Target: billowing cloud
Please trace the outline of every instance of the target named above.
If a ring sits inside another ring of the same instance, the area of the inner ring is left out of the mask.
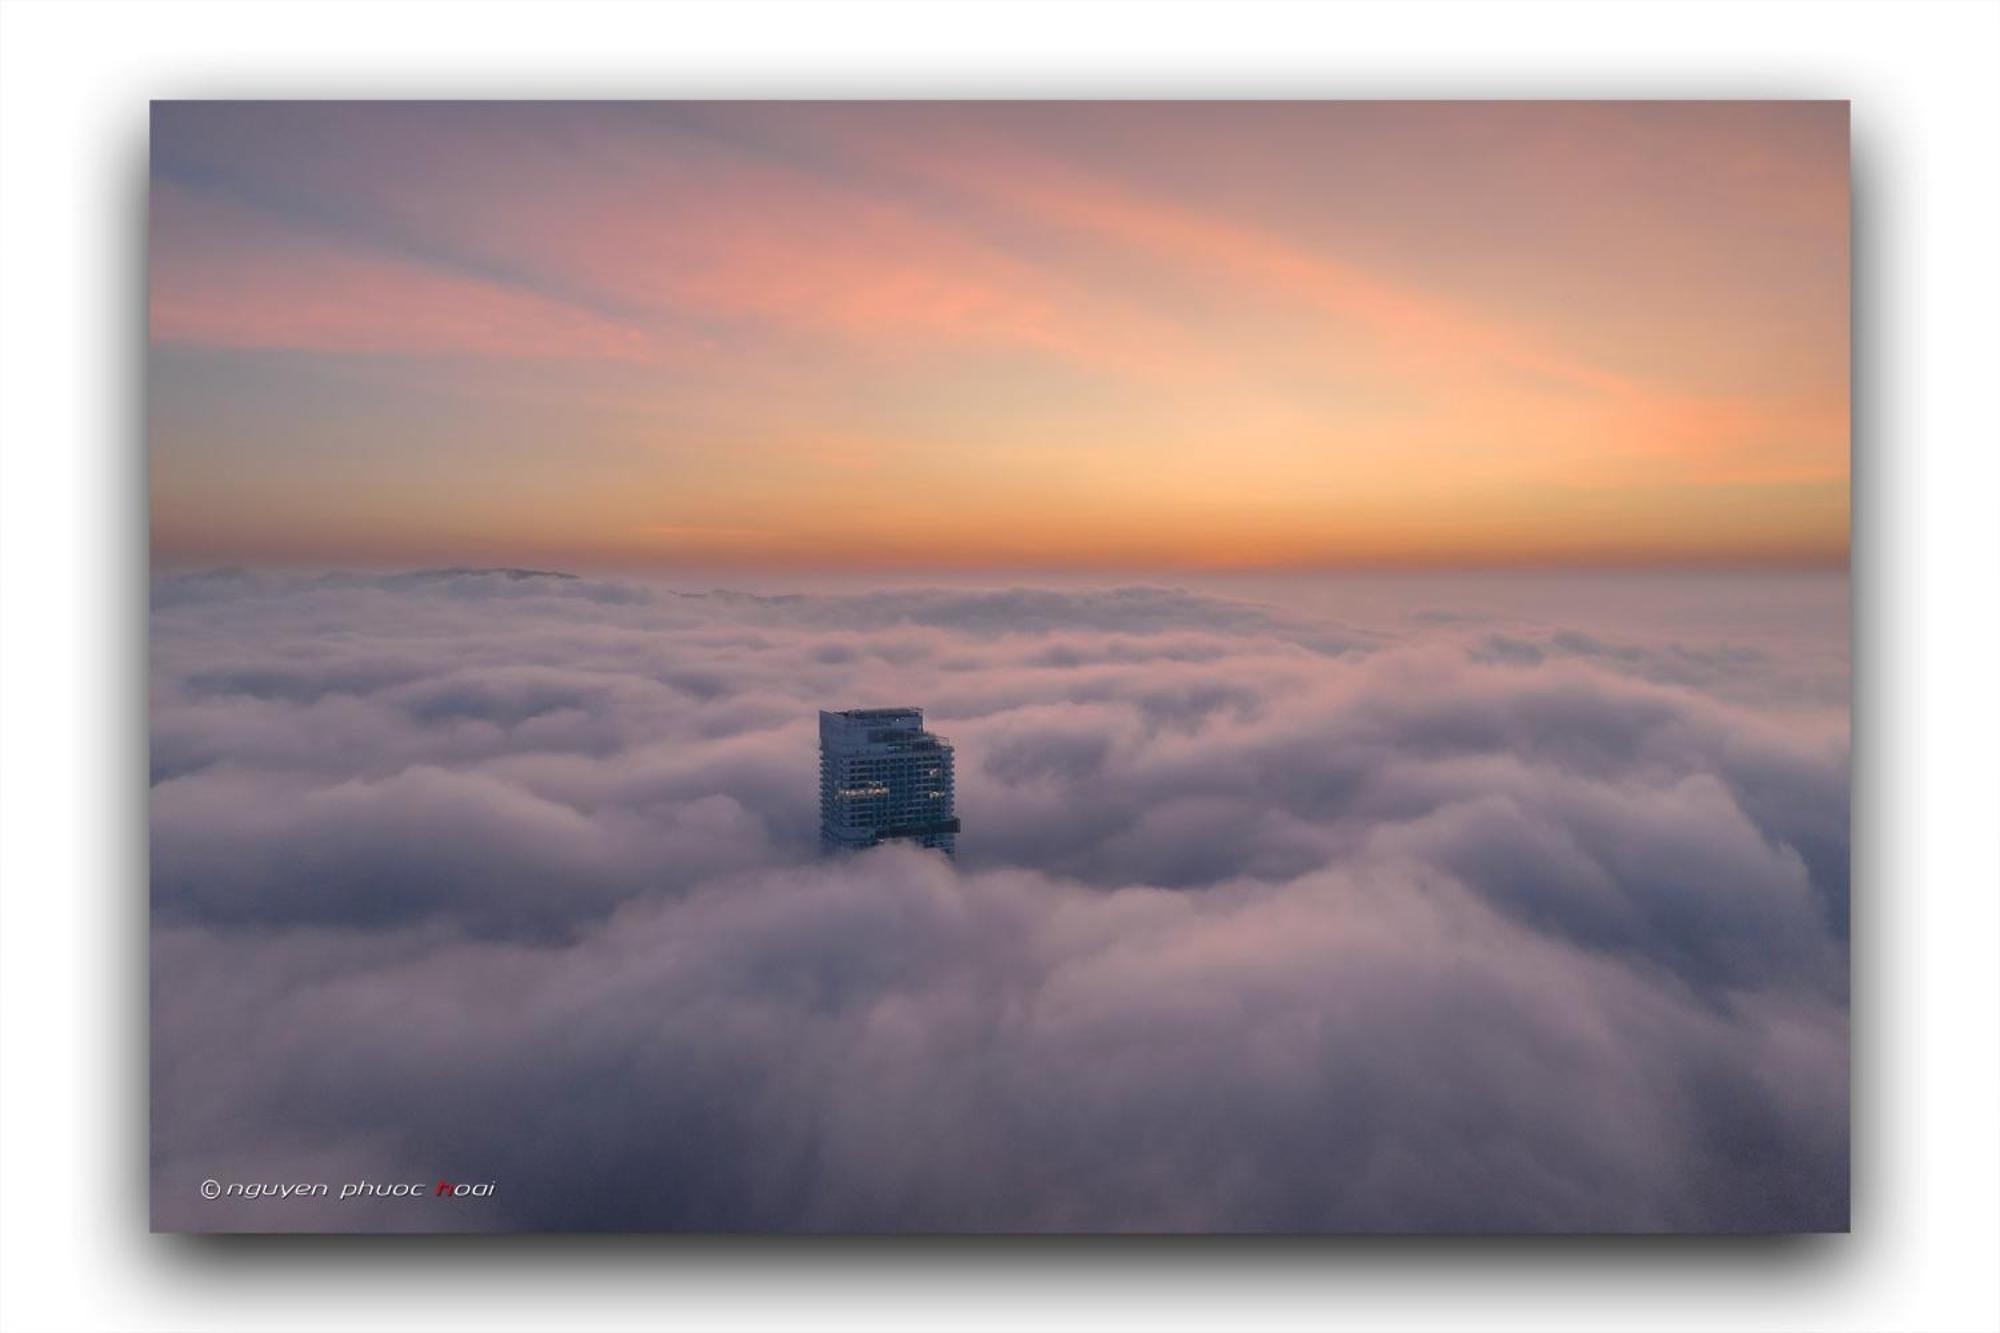
[[[1165,589],[917,589],[765,596],[508,572],[376,577],[225,573],[162,578],[153,608],[154,1214],[165,1227],[321,1228],[1672,1230],[1842,1228],[1847,1218],[1847,725],[1839,688],[1798,683],[1795,640],[1720,632],[1681,640],[1420,603],[1348,623],[1289,604]],[[893,848],[827,861],[814,842],[814,708],[913,702],[959,747],[959,859]],[[490,1201],[201,1199],[201,1180],[495,1180]]]

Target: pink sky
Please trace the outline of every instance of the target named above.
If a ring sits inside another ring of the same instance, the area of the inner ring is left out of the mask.
[[[160,104],[154,126],[152,295],[154,543],[164,560],[809,564],[927,568],[1303,567],[1344,565],[1844,563],[1849,519],[1847,107],[1828,103],[969,104]]]

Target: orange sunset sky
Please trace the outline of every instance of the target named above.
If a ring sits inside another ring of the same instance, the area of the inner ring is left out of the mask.
[[[150,283],[153,542],[160,561],[368,565],[455,562],[627,566],[1132,569],[1504,565],[1845,564],[1849,505],[1848,116],[1839,103],[159,104],[153,113]]]

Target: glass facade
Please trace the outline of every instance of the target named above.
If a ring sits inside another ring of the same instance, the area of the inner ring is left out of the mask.
[[[859,849],[891,840],[905,840],[954,855],[959,822],[955,813],[954,751],[948,741],[925,730],[920,708],[874,708],[820,712],[820,806],[822,843],[829,848]]]

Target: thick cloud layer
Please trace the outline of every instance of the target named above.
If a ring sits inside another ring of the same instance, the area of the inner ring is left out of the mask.
[[[1684,1230],[1840,1228],[1847,1218],[1847,719],[1820,657],[1802,689],[1796,640],[1617,638],[1600,627],[1413,602],[1392,620],[1154,588],[881,590],[768,597],[507,571],[412,576],[183,575],[160,580],[154,610],[155,1215],[164,1227],[293,1228]],[[960,858],[890,848],[829,861],[815,847],[815,708],[913,702],[959,747]],[[200,1181],[495,1180],[490,1200],[201,1199]],[[1820,647],[1839,659],[1845,624],[1825,616]]]

